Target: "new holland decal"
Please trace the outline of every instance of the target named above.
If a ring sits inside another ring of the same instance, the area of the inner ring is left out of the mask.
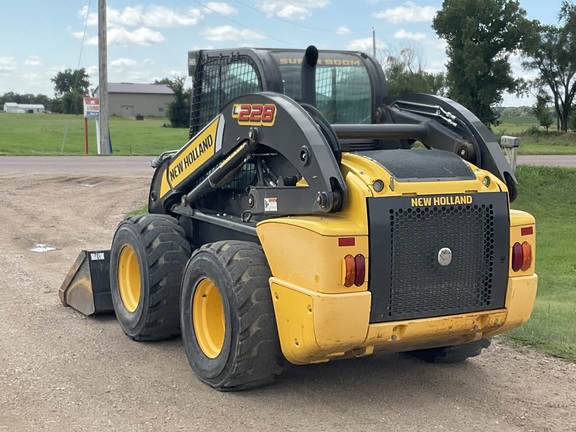
[[[205,163],[209,159],[219,150],[221,137],[224,121],[222,116],[219,116],[207,126],[183,147],[178,154],[169,164],[165,175],[162,180],[160,195],[162,197],[188,177],[192,173]]]
[[[411,198],[411,206],[414,207],[441,206],[462,205],[468,205],[473,203],[473,199],[472,195],[447,195],[443,196],[433,196],[419,197]]]

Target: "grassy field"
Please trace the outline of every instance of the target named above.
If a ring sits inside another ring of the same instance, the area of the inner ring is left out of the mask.
[[[572,132],[565,134],[556,134],[551,127],[550,132],[545,134],[545,128],[536,128],[536,133],[534,130],[538,123],[535,117],[501,117],[501,124],[493,128],[493,133],[498,137],[505,135],[519,136],[521,139],[521,144],[519,150],[519,154],[526,155],[537,155],[548,154],[553,155],[576,154],[576,134]]]
[[[518,199],[511,206],[529,212],[535,216],[537,225],[537,235],[536,268],[539,278],[537,302],[530,321],[523,326],[507,334],[505,338],[513,342],[533,347],[545,353],[576,361],[576,248],[574,244],[576,240],[576,195],[571,187],[576,184],[576,169],[543,167],[519,166],[516,174],[520,183]]]
[[[78,115],[45,114],[41,115],[27,114],[12,114],[0,113],[0,155],[79,155],[85,153],[84,118]],[[109,122],[111,140],[114,154],[119,155],[152,155],[181,147],[188,139],[188,130],[162,127],[163,123],[168,123],[167,118],[150,118],[140,121],[118,117],[111,117]],[[88,120],[89,138],[89,154],[97,154],[95,120]]]
[[[79,155],[85,153],[84,121],[83,116],[52,114],[39,115],[25,114],[10,114],[0,113],[0,155],[46,155],[69,154]],[[155,155],[167,150],[177,149],[187,141],[188,133],[187,129],[177,129],[162,127],[163,123],[168,123],[167,118],[147,118],[143,121],[118,117],[110,117],[110,131],[114,155]],[[528,133],[537,123],[534,117],[504,117],[501,124],[493,129],[495,136],[508,135],[520,136],[521,140],[519,154],[576,154],[576,134],[572,133],[560,135],[553,133],[545,134],[543,130],[538,133]],[[96,154],[96,141],[95,122],[90,120],[89,127],[90,154]]]

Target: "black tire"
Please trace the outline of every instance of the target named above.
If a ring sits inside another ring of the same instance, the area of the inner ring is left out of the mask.
[[[408,354],[412,355],[424,361],[431,363],[458,363],[463,362],[469,358],[480,355],[482,349],[489,347],[491,343],[490,339],[479,339],[481,340],[462,345],[425,349],[408,352]]]
[[[179,321],[179,305],[180,289],[183,270],[190,255],[190,245],[185,238],[184,231],[173,217],[162,215],[145,214],[122,221],[118,226],[112,242],[110,262],[110,283],[112,300],[117,319],[126,335],[137,341],[147,341],[167,339],[180,334]]]
[[[183,276],[181,300],[181,323],[183,343],[188,360],[194,372],[199,379],[219,391],[235,391],[249,389],[270,383],[283,371],[283,358],[281,352],[269,284],[270,272],[265,256],[260,246],[251,242],[231,241],[222,241],[206,245],[195,251],[187,265]]]

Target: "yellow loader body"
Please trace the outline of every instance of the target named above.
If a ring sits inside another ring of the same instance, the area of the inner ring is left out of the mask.
[[[529,319],[536,296],[537,276],[534,272],[534,258],[529,268],[516,272],[509,268],[504,307],[478,312],[385,322],[370,323],[371,301],[372,294],[368,288],[370,270],[366,270],[366,278],[360,286],[345,287],[343,256],[361,254],[367,258],[367,267],[380,265],[369,258],[369,226],[366,207],[367,198],[378,197],[384,199],[394,196],[413,196],[415,206],[432,196],[471,196],[505,190],[505,185],[494,176],[474,167],[477,179],[458,182],[435,183],[429,182],[397,183],[393,191],[388,187],[378,193],[372,186],[377,179],[389,186],[393,180],[387,171],[375,164],[351,154],[345,154],[341,161],[349,192],[349,204],[346,210],[338,214],[319,217],[290,217],[266,220],[258,225],[257,232],[273,274],[270,285],[282,351],[287,360],[296,364],[323,362],[336,358],[369,355],[377,351],[398,352],[444,346],[458,345],[497,335],[520,325]],[[534,251],[534,218],[525,212],[510,210],[510,249],[517,242],[530,242]],[[354,245],[340,246],[340,239],[354,239]]]

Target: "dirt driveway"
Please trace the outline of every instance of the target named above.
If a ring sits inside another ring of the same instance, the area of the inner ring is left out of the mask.
[[[97,431],[104,430],[139,431],[168,431],[183,430],[218,431],[576,431],[576,365],[530,353],[520,353],[497,341],[480,357],[459,365],[430,365],[402,355],[377,356],[360,360],[288,369],[278,384],[241,394],[218,393],[199,382],[189,368],[180,340],[158,343],[135,343],[126,338],[113,317],[87,318],[60,304],[56,291],[81,248],[108,248],[115,228],[125,213],[144,204],[152,169],[126,158],[113,169],[111,160],[95,163],[88,157],[84,162],[58,157],[44,167],[14,167],[15,160],[0,158],[0,235],[0,431]],[[53,251],[41,253],[30,250],[38,243],[55,247]]]

